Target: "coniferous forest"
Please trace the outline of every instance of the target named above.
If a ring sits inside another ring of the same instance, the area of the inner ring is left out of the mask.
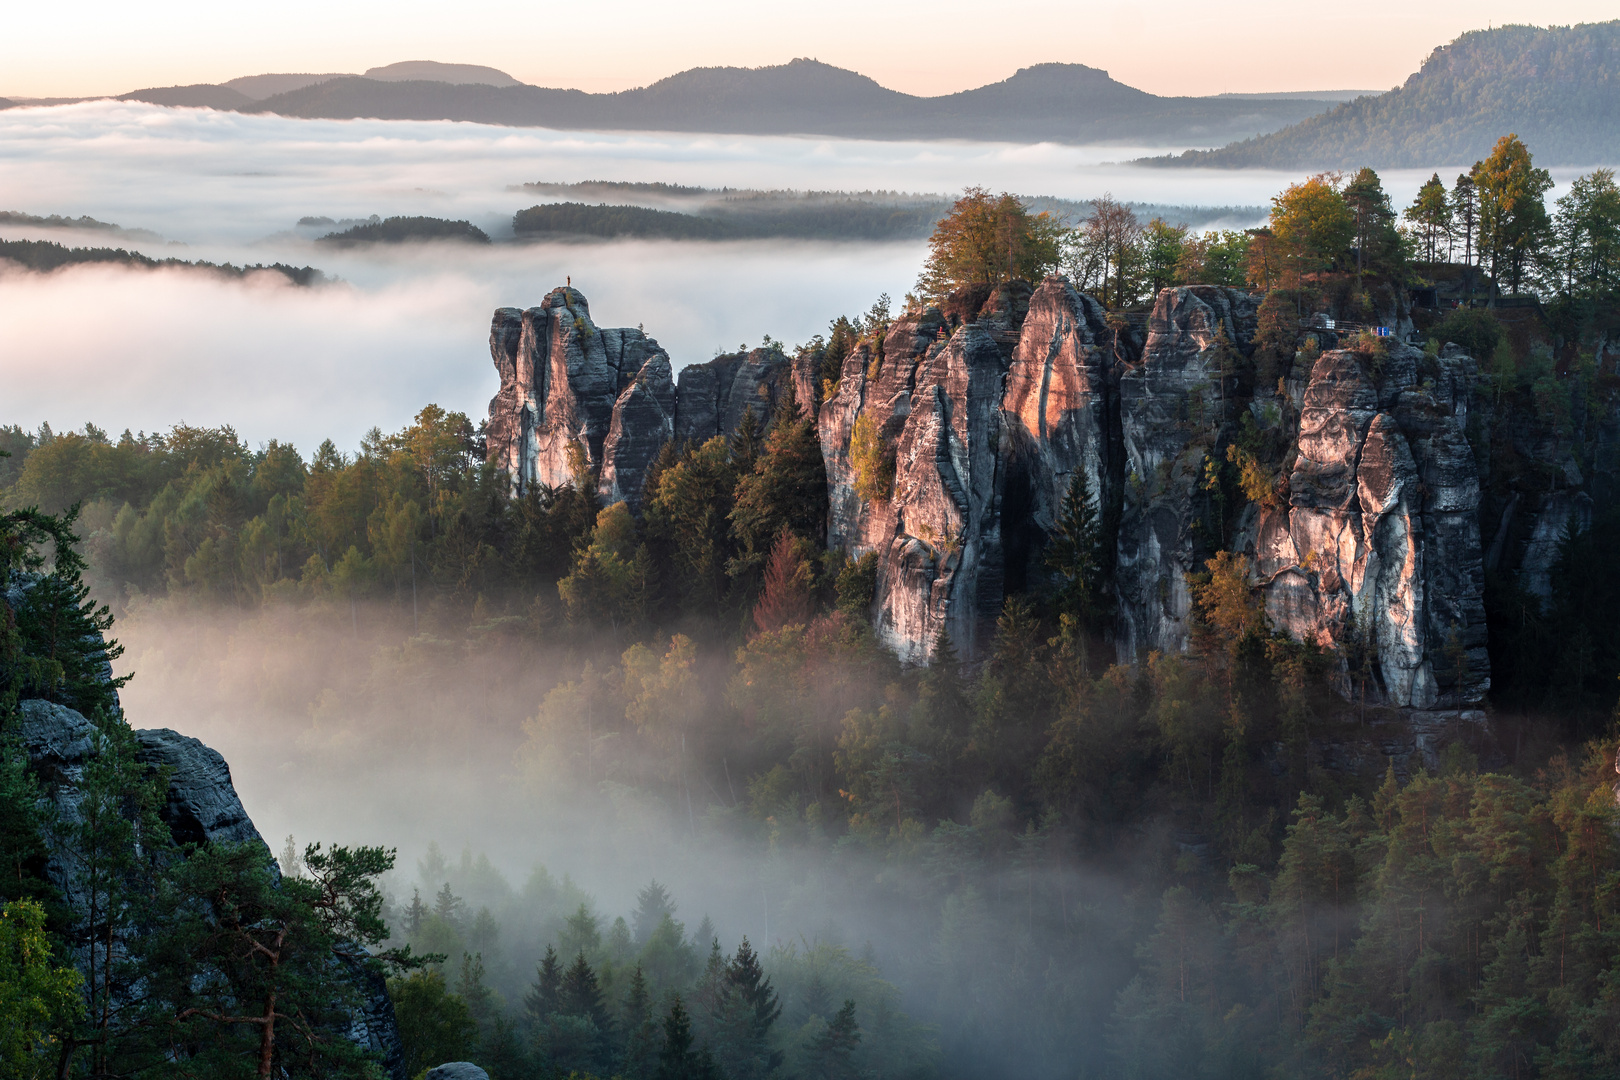
[[[4,428],[0,743],[0,1073],[21,1076],[368,1076],[380,1067],[336,1032],[358,992],[339,968],[386,980],[410,1077],[444,1061],[474,1060],[498,1080],[537,1078],[1328,1077],[1598,1077],[1620,1072],[1620,817],[1616,803],[1620,515],[1602,502],[1562,540],[1545,600],[1505,574],[1486,579],[1494,679],[1484,721],[1451,725],[1430,755],[1384,749],[1395,716],[1354,693],[1367,658],[1292,640],[1271,624],[1241,556],[1213,548],[1191,583],[1196,627],[1187,654],[1119,657],[1110,620],[1112,520],[1080,479],[1070,489],[1045,557],[1055,587],[1007,597],[984,655],[969,662],[941,638],[927,667],[902,667],[868,624],[877,561],[826,550],[827,481],[810,403],[790,402],[767,427],[747,418],[735,435],[662,450],[638,510],[599,503],[584,459],[573,484],[523,491],[485,462],[480,424],[430,404],[399,432],[372,431],[357,450],[247,444],[227,425],[146,433]],[[1414,318],[1433,350],[1457,342],[1479,358],[1492,409],[1557,440],[1592,432],[1620,386],[1606,342],[1620,310],[1620,201],[1608,170],[1592,173],[1549,213],[1503,197],[1543,178],[1521,143],[1507,138],[1470,173],[1395,208],[1374,171],[1312,178],[1278,195],[1268,228],[1203,236],[1103,199],[1076,229],[989,192],[970,190],[940,225],[910,310],[1007,277],[1035,280],[1056,268],[1123,317],[1169,286],[1209,282],[1265,292],[1256,364],[1285,364],[1319,346],[1279,311],[1368,317],[1376,295],[1462,287],[1461,303]],[[435,758],[471,743],[504,761],[489,791],[522,791],[537,820],[612,845],[633,891],[602,898],[557,864],[509,879],[498,850],[430,848],[409,868],[390,848],[287,843],[273,865],[253,846],[172,843],[158,820],[165,779],[143,762],[123,711],[145,682],[295,742],[311,777],[405,764],[428,792]],[[19,741],[29,701],[77,709],[98,749],[73,815],[53,814]],[[1269,498],[1278,449],[1250,442],[1210,472],[1211,507]],[[804,346],[828,380],[892,319],[887,297]],[[856,434],[863,499],[883,497],[883,449]],[[670,887],[658,867],[671,856],[703,865],[708,889]],[[1504,475],[1534,469],[1482,432],[1476,451]],[[74,895],[43,875],[48,851],[71,858]],[[130,657],[117,638],[163,641]]]

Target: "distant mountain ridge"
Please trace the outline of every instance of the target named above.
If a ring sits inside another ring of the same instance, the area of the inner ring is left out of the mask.
[[[164,104],[189,104],[307,118],[445,120],[569,129],[704,131],[745,134],[791,134],[893,139],[958,138],[1021,142],[1108,143],[1132,145],[1213,145],[1282,127],[1333,106],[1329,98],[1160,97],[1117,82],[1105,71],[1077,64],[1042,64],[1021,69],[1004,81],[941,97],[920,97],[889,89],[864,75],[807,58],[761,68],[715,67],[690,69],[633,90],[601,94],[526,85],[495,69],[415,61],[368,71],[365,76],[249,76],[221,88],[260,100],[240,104],[226,94],[211,100],[200,86],[140,90],[124,97]],[[286,80],[289,88],[265,95],[274,80]]]
[[[1219,167],[1334,168],[1465,165],[1487,156],[1497,137],[1514,132],[1530,147],[1540,165],[1589,165],[1620,164],[1620,22],[1616,21],[1561,27],[1510,26],[1468,33],[1433,51],[1420,70],[1391,92],[1357,99],[1283,129],[1210,151],[1193,151],[1155,163]]]

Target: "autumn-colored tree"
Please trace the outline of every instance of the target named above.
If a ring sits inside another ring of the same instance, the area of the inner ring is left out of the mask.
[[[854,492],[863,500],[871,502],[886,502],[892,493],[896,464],[894,448],[883,438],[880,423],[869,414],[863,412],[855,421],[851,429],[849,457],[855,472]]]
[[[1331,268],[1350,246],[1355,236],[1356,222],[1349,206],[1340,192],[1334,177],[1322,173],[1292,186],[1273,198],[1270,226],[1272,234],[1280,248],[1280,279],[1296,288],[1302,276]]]
[[[760,598],[753,611],[753,620],[757,629],[763,632],[773,631],[788,625],[806,623],[812,613],[811,592],[813,575],[810,563],[805,554],[808,543],[785,528],[778,533],[767,560]]]
[[[996,196],[981,187],[969,187],[947,215],[937,223],[929,242],[930,254],[917,284],[920,295],[937,301],[961,286],[998,283],[1018,279],[1037,281],[1058,264],[1062,227],[1049,213],[1032,214],[1015,196],[1006,193]]]

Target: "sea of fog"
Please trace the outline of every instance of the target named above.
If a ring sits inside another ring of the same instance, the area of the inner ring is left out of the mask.
[[[515,129],[449,122],[305,120],[100,101],[0,112],[0,210],[90,217],[160,234],[164,241],[131,241],[84,230],[0,229],[3,239],[52,239],[75,246],[127,246],[157,257],[314,265],[342,280],[324,288],[298,289],[270,279],[230,282],[203,274],[135,272],[92,266],[42,275],[9,273],[0,278],[0,377],[6,386],[0,423],[155,430],[179,422],[232,425],[253,444],[277,437],[308,451],[326,436],[351,449],[372,425],[397,430],[427,401],[481,417],[497,384],[485,343],[492,308],[530,305],[568,277],[587,295],[598,325],[642,325],[668,349],[677,367],[771,336],[791,344],[811,338],[836,314],[862,312],[884,291],[898,298],[912,286],[925,251],[922,243],[682,242],[398,247],[337,251],[294,232],[303,216],[429,215],[470,220],[498,238],[509,237],[511,214],[540,200],[513,187],[529,181],[656,181],[703,186],[955,192],[968,185],[1081,200],[1109,192],[1119,199],[1186,205],[1261,205],[1296,176],[1277,172],[1167,170],[1125,164],[1145,152],[1134,148]],[[1386,176],[1397,202],[1408,201],[1428,170]]]

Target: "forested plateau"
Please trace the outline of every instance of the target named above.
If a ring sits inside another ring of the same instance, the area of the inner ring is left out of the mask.
[[[1269,228],[1202,238],[1101,202],[1076,234],[1008,197],[970,190],[935,229],[928,267],[897,314],[885,298],[796,349],[773,341],[679,369],[646,330],[601,328],[571,285],[493,317],[489,345],[500,386],[484,422],[428,405],[399,433],[371,432],[357,452],[245,444],[229,427],[121,434],[7,428],[0,828],[4,896],[0,1060],[22,1076],[406,1076],[461,1058],[506,1077],[1611,1076],[1620,1065],[1620,847],[1616,803],[1620,389],[1612,347],[1615,254],[1576,231],[1518,254],[1509,216],[1468,232],[1461,263],[1416,206],[1402,230],[1371,169],[1352,178],[1316,177],[1277,196]],[[498,850],[427,848],[410,879],[388,848],[286,844],[276,859],[245,816],[219,755],[170,731],[131,731],[122,709],[228,716],[288,762],[287,785],[398,781],[427,802],[475,751],[479,799],[509,801],[522,829],[576,836],[639,886],[602,895],[556,863],[512,884]],[[1523,148],[1506,139],[1460,191],[1499,212],[1493,168],[1535,177]],[[1610,176],[1592,176],[1593,203],[1560,203],[1559,217],[1619,224]]]

